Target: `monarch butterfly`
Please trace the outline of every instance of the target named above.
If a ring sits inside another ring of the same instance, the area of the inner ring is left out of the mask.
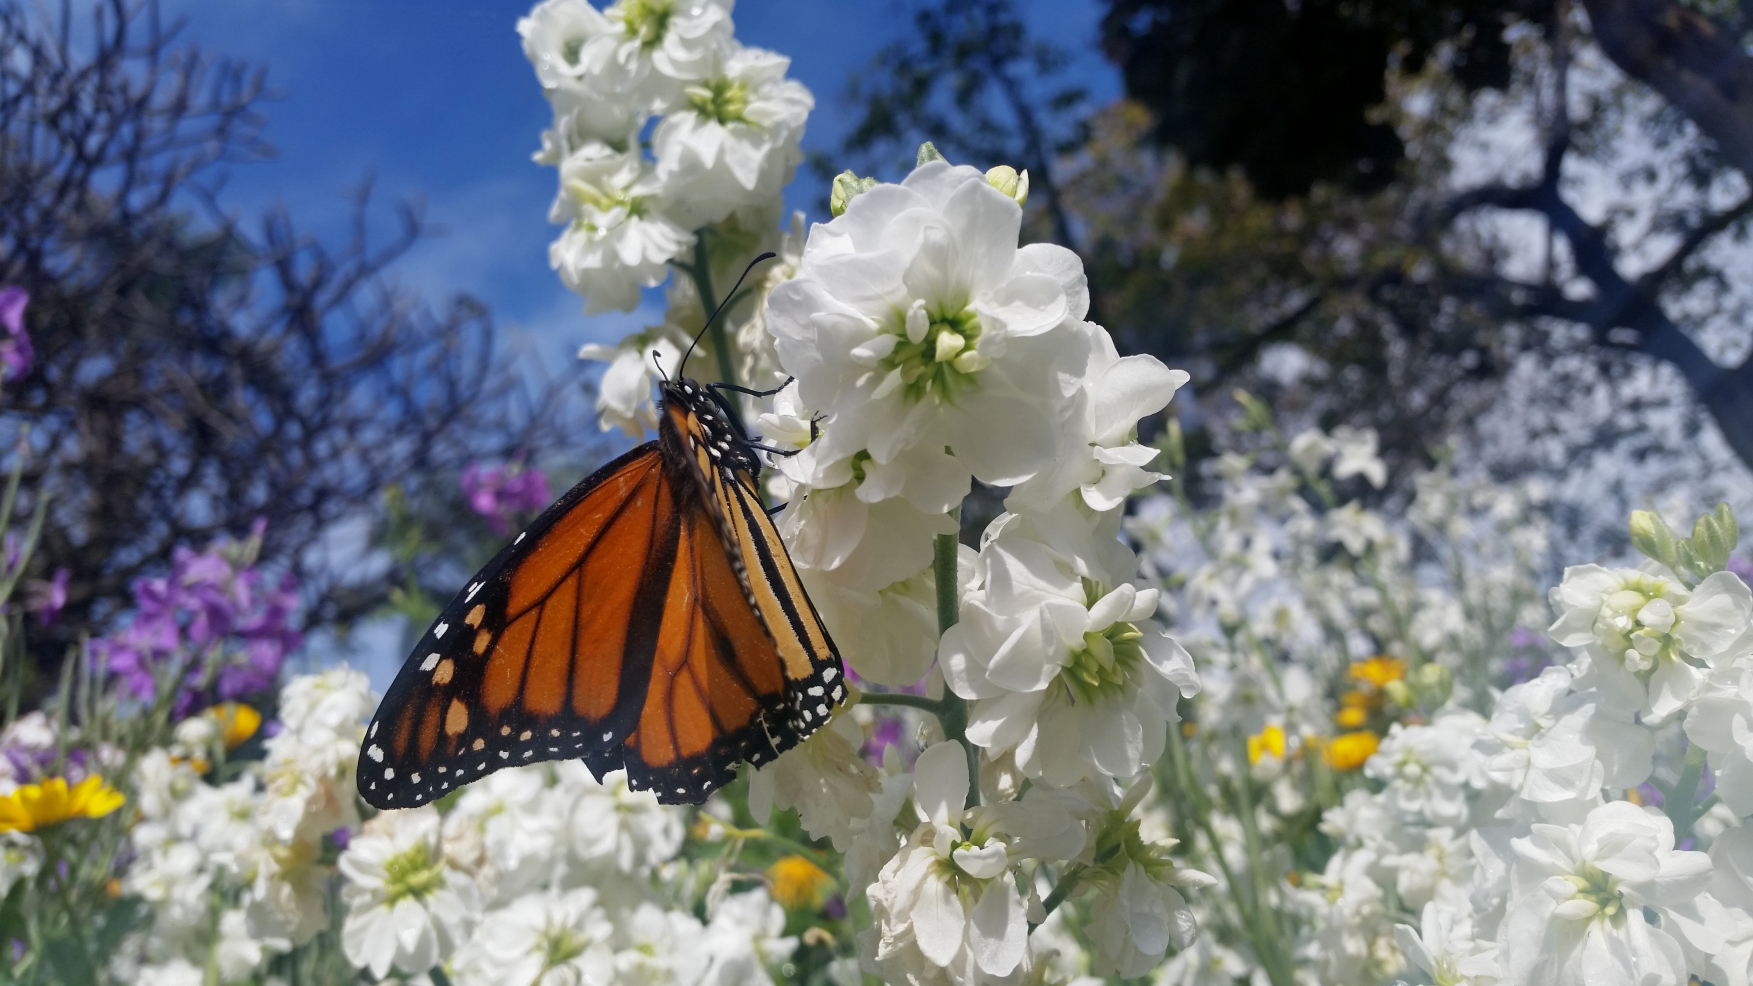
[[[757,493],[758,449],[717,387],[704,387],[679,373],[661,385],[657,437],[612,461],[571,489],[504,547],[446,606],[403,665],[367,730],[355,780],[362,797],[377,808],[404,808],[424,804],[504,766],[581,757],[597,778],[624,767],[630,788],[653,791],[664,803],[699,803],[734,776],[735,762],[768,762],[824,725],[846,694],[841,661]]]

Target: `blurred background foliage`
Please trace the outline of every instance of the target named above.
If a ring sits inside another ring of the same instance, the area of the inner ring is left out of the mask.
[[[1295,422],[1375,426],[1397,490],[1446,435],[1460,436],[1469,461],[1502,478],[1544,475],[1591,504],[1556,503],[1562,530],[1575,539],[1623,547],[1614,519],[1676,479],[1740,477],[1753,458],[1753,375],[1744,271],[1753,140],[1753,65],[1744,50],[1752,7],[1653,0],[1426,2],[1422,0],[1106,0],[1100,43],[1126,94],[1112,105],[1092,105],[1066,75],[1067,39],[1032,37],[1023,10],[1006,0],[947,0],[915,7],[915,36],[890,46],[852,79],[847,93],[862,115],[837,159],[889,175],[918,141],[931,138],[952,160],[1030,168],[1033,235],[1077,249],[1091,272],[1094,318],[1127,347],[1190,369],[1199,401],[1179,411],[1196,455],[1236,415],[1232,387],[1259,394]]]
[[[1236,387],[1263,398],[1289,427],[1367,425],[1380,432],[1391,500],[1452,436],[1462,463],[1502,479],[1546,477],[1568,555],[1623,548],[1623,514],[1686,484],[1740,505],[1753,452],[1753,342],[1745,277],[1753,150],[1753,61],[1744,53],[1753,7],[1677,0],[1103,0],[1098,37],[1042,36],[1012,0],[907,0],[910,27],[821,102],[852,121],[839,148],[813,151],[825,217],[828,176],[844,168],[895,179],[927,138],[954,162],[1029,169],[1028,239],[1058,241],[1082,255],[1092,280],[1092,313],[1127,350],[1153,353],[1195,377],[1176,405],[1197,493],[1202,459],[1233,430]],[[484,303],[467,296],[424,297],[397,280],[397,263],[429,232],[419,202],[407,202],[387,235],[372,227],[368,177],[361,175],[351,234],[331,243],[303,234],[285,207],[249,216],[226,204],[228,171],[266,157],[263,69],[197,50],[152,3],[108,0],[92,5],[0,5],[0,284],[29,291],[34,364],[6,387],[0,431],[31,448],[23,487],[52,501],[31,576],[68,569],[65,627],[99,625],[127,608],[134,580],[169,568],[172,550],[267,520],[263,556],[299,579],[303,627],[345,627],[387,608],[413,617],[459,581],[487,533],[456,482],[467,464],[529,462],[563,486],[606,456],[571,366],[547,380],[519,370]],[[1124,89],[1119,101],[1095,99],[1077,59],[1096,46]],[[50,627],[32,643],[46,662],[62,654],[71,631]]]

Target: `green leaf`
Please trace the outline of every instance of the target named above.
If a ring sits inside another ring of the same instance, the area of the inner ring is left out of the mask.
[[[123,937],[137,925],[145,915],[145,904],[140,898],[124,897],[115,902],[108,908],[103,923],[94,940],[94,949],[99,959],[106,959],[119,945]]]
[[[22,940],[27,937],[23,901],[30,880],[18,879],[0,905],[0,942],[9,942],[15,940]]]
[[[920,166],[932,161],[942,161],[946,160],[931,141],[926,141],[920,145],[917,155],[916,166]]]
[[[84,945],[70,935],[63,934],[46,941],[44,945],[44,954],[59,979],[69,986],[97,982],[96,966]]]

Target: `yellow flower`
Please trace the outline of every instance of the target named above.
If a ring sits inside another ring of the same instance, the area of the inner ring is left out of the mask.
[[[769,867],[767,873],[773,897],[788,909],[816,910],[823,905],[827,892],[834,882],[832,877],[805,857],[796,854],[783,857]]]
[[[1332,739],[1327,745],[1324,752],[1325,758],[1331,767],[1339,771],[1351,771],[1357,769],[1376,752],[1380,739],[1371,731],[1356,731],[1342,734]]]
[[[261,713],[250,705],[229,701],[208,708],[205,714],[214,719],[220,724],[222,739],[227,750],[234,749],[254,736],[262,722]]]
[[[1337,725],[1345,729],[1359,729],[1367,724],[1369,716],[1366,709],[1348,704],[1337,713],[1334,718]]]
[[[1286,738],[1283,730],[1279,725],[1269,724],[1258,734],[1249,736],[1247,742],[1247,751],[1250,764],[1257,764],[1262,757],[1268,754],[1277,759],[1283,760],[1286,752]]]
[[[0,831],[15,831],[29,832],[76,817],[98,818],[113,812],[125,802],[125,796],[109,786],[98,776],[92,775],[70,789],[63,777],[51,778],[41,784],[22,785],[10,794],[0,798]]]
[[[1379,689],[1384,687],[1390,682],[1402,679],[1405,674],[1406,666],[1404,661],[1384,654],[1375,656],[1365,660],[1352,663],[1349,670],[1350,678],[1369,683]]]

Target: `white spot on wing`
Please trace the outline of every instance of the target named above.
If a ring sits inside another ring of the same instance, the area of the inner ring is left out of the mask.
[[[395,777],[395,771],[393,767],[385,767],[384,774],[385,779],[393,780]]]
[[[832,682],[837,673],[837,669],[833,667],[828,667],[822,671],[822,678],[824,682]]]
[[[448,623],[439,623],[434,631],[434,636],[441,639],[448,629]]]
[[[375,762],[381,762],[384,756],[384,752],[377,744],[372,744],[367,750],[367,755]]]
[[[520,543],[526,536],[527,532],[520,532],[516,539],[514,540],[514,544]]]
[[[431,652],[424,660],[420,666],[419,670],[423,672],[430,672],[436,667],[440,659],[440,654],[437,652]]]
[[[470,601],[479,590],[484,583],[473,583],[469,588],[465,601]]]

